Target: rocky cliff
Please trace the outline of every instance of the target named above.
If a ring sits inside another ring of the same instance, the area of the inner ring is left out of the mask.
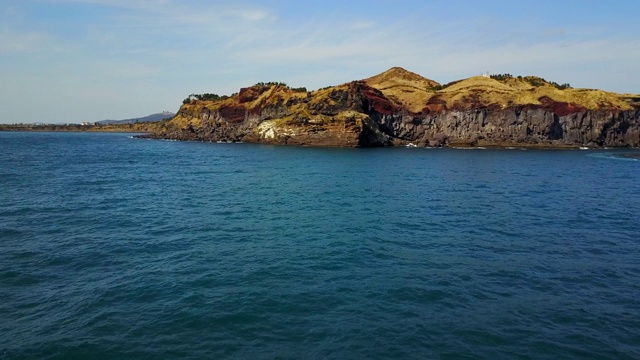
[[[587,89],[573,89],[533,77],[513,77],[509,75],[470,78],[444,85],[400,68],[394,68],[370,78],[310,92],[290,88],[282,84],[263,84],[241,89],[238,94],[213,100],[187,99],[174,118],[160,130],[148,136],[158,138],[205,141],[235,141],[297,145],[336,146],[386,146],[414,144],[420,146],[455,146],[618,147],[640,147],[640,97]]]

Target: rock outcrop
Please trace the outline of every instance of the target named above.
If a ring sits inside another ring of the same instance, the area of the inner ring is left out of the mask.
[[[393,68],[388,71],[370,78],[310,92],[290,88],[282,84],[260,85],[241,89],[238,94],[212,101],[187,99],[174,118],[162,129],[149,137],[181,140],[251,142],[274,144],[355,147],[405,145],[410,143],[423,146],[521,146],[544,147],[640,147],[640,98],[596,90],[563,88],[536,77],[475,77],[443,85],[400,68]]]

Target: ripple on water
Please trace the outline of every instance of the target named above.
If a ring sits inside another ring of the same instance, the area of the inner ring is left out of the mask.
[[[329,149],[144,141],[117,134],[20,134],[0,134],[4,148],[0,156],[0,177],[0,193],[9,200],[0,205],[0,358],[307,358],[593,358],[639,358],[640,270],[637,220],[640,198],[635,161],[609,161],[634,158],[625,151],[535,151],[383,149]]]

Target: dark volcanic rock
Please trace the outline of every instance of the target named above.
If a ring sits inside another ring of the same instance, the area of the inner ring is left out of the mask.
[[[479,89],[457,90],[458,97],[453,102],[451,93],[432,92],[414,107],[420,112],[412,112],[393,96],[387,96],[384,91],[373,87],[363,80],[354,82],[315,92],[296,92],[282,85],[258,86],[241,89],[237,96],[221,101],[197,101],[184,104],[169,126],[150,137],[186,140],[211,141],[239,141],[295,145],[340,146],[387,146],[413,143],[423,146],[466,146],[613,147],[640,147],[640,108],[636,106],[603,105],[594,110],[573,102],[556,101],[545,94],[531,104],[509,105],[512,101],[503,101],[501,105],[489,101]],[[401,88],[408,92],[418,91],[412,88]],[[567,96],[562,99],[573,99]]]

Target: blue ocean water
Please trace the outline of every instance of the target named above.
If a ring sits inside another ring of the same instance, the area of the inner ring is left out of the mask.
[[[407,358],[640,359],[640,163],[637,150],[580,150],[338,149],[179,142],[135,139],[123,134],[93,133],[0,133],[0,359],[263,358]]]

